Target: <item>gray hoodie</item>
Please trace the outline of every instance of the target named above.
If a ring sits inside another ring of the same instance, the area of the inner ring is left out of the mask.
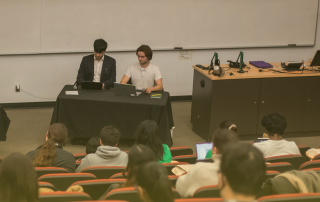
[[[97,153],[89,154],[84,158],[82,159],[81,163],[77,169],[76,168],[76,172],[80,172],[85,168],[95,166],[127,166],[128,160],[128,154],[122,151],[117,147],[107,146],[99,146],[96,152]]]

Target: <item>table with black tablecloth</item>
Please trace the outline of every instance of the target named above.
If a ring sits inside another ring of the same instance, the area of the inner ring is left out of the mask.
[[[170,94],[167,92],[156,92],[163,95],[161,99],[151,98],[150,95],[143,93],[136,97],[124,96],[116,96],[114,90],[86,90],[82,89],[78,90],[78,95],[66,95],[65,91],[75,91],[72,85],[66,85],[62,90],[58,96],[52,118],[51,123],[64,123],[68,130],[69,137],[80,138],[90,138],[99,135],[100,130],[107,125],[114,125],[121,133],[121,138],[126,139],[134,139],[134,133],[140,123],[145,120],[153,120],[158,124],[160,132],[160,140],[169,146],[172,146],[172,142],[170,129],[174,126],[170,98]]]
[[[0,141],[6,141],[6,134],[10,124],[10,120],[1,105],[0,106]]]

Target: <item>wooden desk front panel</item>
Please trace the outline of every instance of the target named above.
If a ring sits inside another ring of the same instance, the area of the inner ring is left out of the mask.
[[[306,84],[306,89],[305,106],[304,122],[303,126],[304,132],[308,132],[313,131],[320,131],[320,82],[320,77],[311,77],[307,79]],[[319,132],[319,136],[320,134],[320,132]]]

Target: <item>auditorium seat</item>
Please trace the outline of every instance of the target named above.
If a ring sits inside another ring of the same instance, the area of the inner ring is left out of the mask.
[[[320,160],[320,154],[319,154],[315,156],[312,160]]]
[[[62,173],[60,174],[48,174],[41,176],[38,180],[41,182],[48,182],[54,185],[58,191],[65,191],[75,182],[79,181],[96,179],[96,178],[93,174],[87,173]]]
[[[39,189],[40,188],[44,188],[53,189],[51,190],[56,191],[56,187],[55,189],[54,185],[50,184],[52,183],[46,182],[38,182]]]
[[[211,158],[207,158],[203,159],[198,159],[197,162],[205,162],[212,163],[213,161],[213,159]]]
[[[266,164],[267,168],[267,170],[277,171],[281,173],[286,172],[292,170],[294,170],[294,168],[290,163],[286,162],[280,162],[278,163],[272,163]]]
[[[73,154],[75,158],[76,161],[80,161],[78,160],[82,161],[80,160],[82,159],[88,154],[84,153],[79,153],[77,154]]]
[[[91,199],[89,195],[85,193],[73,192],[66,192],[62,191],[64,192],[49,192],[39,193],[39,202],[61,202],[80,201],[86,201],[91,200]]]
[[[123,173],[117,173],[113,175],[108,179],[125,179],[125,176],[124,178]]]
[[[92,199],[94,200],[98,200],[106,191],[112,184],[122,184],[126,182],[126,180],[124,179],[97,179],[95,180],[91,180],[79,181],[72,184],[72,186],[74,185],[78,185],[82,186],[85,193],[89,194]]]
[[[38,178],[46,174],[64,173],[69,173],[67,169],[58,167],[35,167],[36,172],[38,176]]]
[[[319,202],[320,200],[320,193],[299,193],[297,194],[288,194],[274,195],[262,197],[257,200],[259,202]]]
[[[320,167],[318,168],[314,168],[304,169],[301,171],[307,171],[312,170],[318,173],[319,176],[320,174]]]
[[[173,157],[172,160],[180,162],[185,162],[191,164],[195,164],[197,160],[197,155],[195,155],[191,154],[193,155],[182,155]]]
[[[218,198],[222,197],[220,195],[220,191],[218,187],[218,185],[208,185],[210,186],[205,186],[201,187],[194,192],[193,197],[194,198]]]
[[[125,166],[94,166],[92,167],[88,167],[82,170],[81,173],[91,173],[95,175],[98,179],[108,179],[113,175],[117,173],[123,172],[126,168]]]
[[[188,165],[188,163],[184,162],[179,162],[177,163],[162,163],[162,166],[163,164],[166,168],[169,176],[170,175],[174,175],[174,172],[173,174],[171,170],[176,166],[179,165]]]
[[[168,175],[169,180],[170,180],[173,187],[174,188],[175,188],[177,180],[179,176],[173,175]]]
[[[292,154],[290,155],[284,155],[276,156],[265,158],[266,162],[274,163],[283,162],[287,162],[291,164],[294,168],[298,170],[301,165],[307,161],[307,160],[304,156],[300,155],[296,155]]]
[[[306,151],[312,148],[308,147],[310,146],[303,145],[299,145],[298,147],[301,155],[308,159],[307,154],[306,156]]]
[[[124,188],[116,189],[111,191],[105,196],[104,200],[123,200],[131,202],[142,202],[138,193],[138,192],[137,188],[133,187],[126,187],[128,188]],[[172,189],[174,199],[178,199],[180,198],[180,194],[174,189]]]
[[[267,170],[266,173],[267,179],[272,178],[280,174],[280,172],[276,171],[271,171]]]
[[[183,146],[181,147],[171,147],[170,150],[172,157],[184,155],[191,155],[193,154],[193,150],[189,147]]]
[[[313,168],[320,168],[320,160],[312,160],[314,161],[309,161],[304,163],[300,166],[299,170],[303,170]]]
[[[175,202],[223,202],[223,199],[221,198],[187,198],[183,199],[175,199]]]

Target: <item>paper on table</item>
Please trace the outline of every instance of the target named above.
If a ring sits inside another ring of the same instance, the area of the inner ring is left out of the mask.
[[[189,164],[185,165],[178,165],[173,168],[172,171],[176,176],[179,176],[188,172],[191,167],[195,165],[193,164]]]
[[[68,95],[78,95],[78,91],[65,91],[65,94]]]

